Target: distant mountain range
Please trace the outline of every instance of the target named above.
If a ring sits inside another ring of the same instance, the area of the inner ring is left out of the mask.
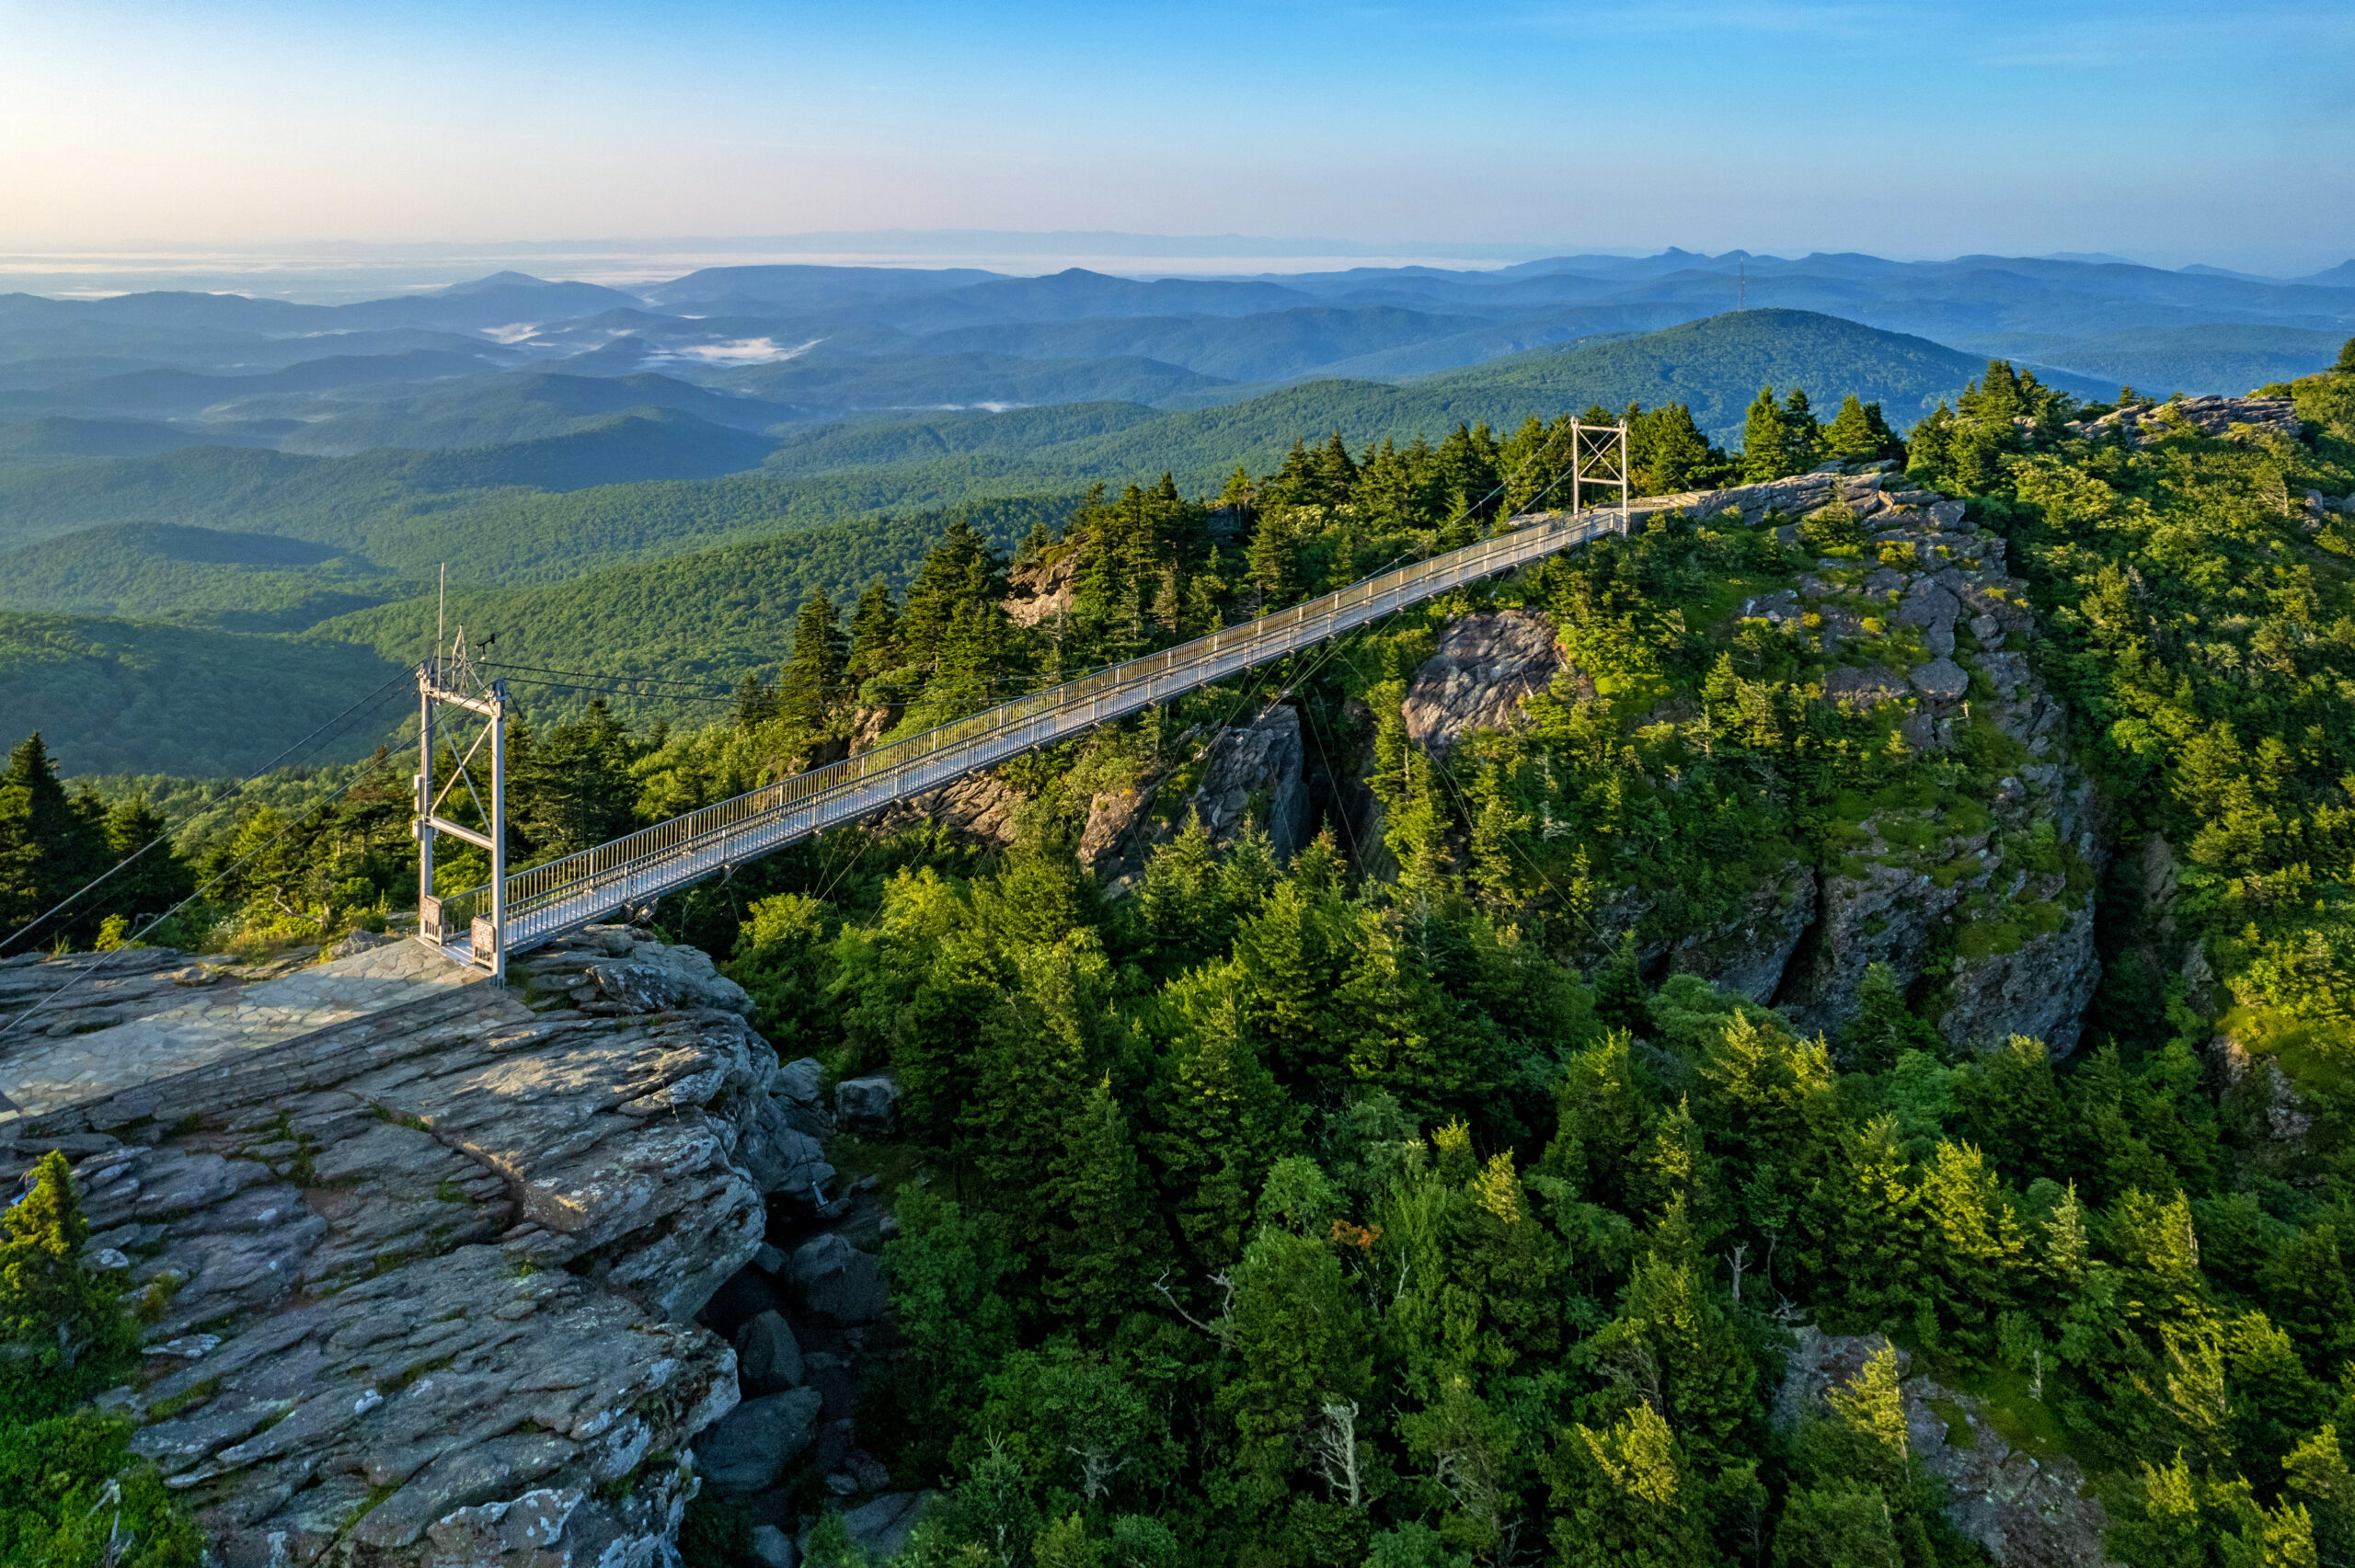
[[[1854,393],[1905,428],[2004,354],[2074,395],[2244,389],[2326,365],[2355,322],[2355,278],[2290,284],[2097,260],[1978,258],[1930,265],[1834,256],[1795,261],[1668,255],[1553,258],[1482,273],[1412,267],[1240,280],[800,267],[718,268],[633,292],[503,274],[429,294],[333,307],[181,292],[72,302],[0,295],[0,733],[42,727],[73,771],[236,769],[258,762],[415,655],[431,614],[423,586],[446,566],[461,610],[542,664],[719,681],[782,658],[792,607],[818,586],[840,592],[905,571],[956,511],[1006,537],[1064,516],[1090,486],[1174,478],[1189,492],[1212,490],[1237,466],[1268,472],[1293,441],[1338,431],[1353,448],[1585,408],[1685,402],[1712,439],[1733,445],[1759,386],[1803,387],[1824,413]],[[1726,309],[1743,275],[1752,309]]]
[[[0,295],[0,462],[134,454],[201,442],[334,454],[378,447],[464,448],[571,434],[612,415],[659,408],[739,431],[764,432],[859,415],[1116,400],[1173,409],[1246,400],[1284,383],[1337,377],[1399,383],[1606,334],[1652,331],[1748,306],[1809,311],[2083,376],[2164,391],[2228,392],[2322,365],[2355,326],[2355,262],[2291,282],[2198,267],[2174,272],[2097,257],[1896,262],[1860,254],[1784,258],[1668,251],[1649,257],[1562,256],[1486,271],[1389,267],[1251,279],[1123,278],[1076,269],[1032,279],[960,269],[789,266],[718,267],[629,291],[506,272],[423,293],[331,306],[183,291],[74,300]],[[614,383],[599,392],[548,383],[548,375]]]

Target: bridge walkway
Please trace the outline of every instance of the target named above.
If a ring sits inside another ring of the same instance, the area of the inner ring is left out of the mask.
[[[1615,508],[1520,516],[1496,535],[1158,653],[1151,654],[808,772],[563,858],[511,874],[506,880],[506,952],[521,952],[791,843],[1106,723],[1369,624],[1390,612],[1625,528],[1626,513]],[[484,962],[469,933],[490,905],[488,884],[442,901],[439,930],[424,929],[420,936],[460,962]]]

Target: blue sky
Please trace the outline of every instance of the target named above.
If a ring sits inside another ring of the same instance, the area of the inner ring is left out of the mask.
[[[1596,246],[1867,250],[1901,256],[2101,250],[2286,273],[2355,256],[2355,8],[2342,4],[1732,4],[1248,5],[349,4],[66,6],[0,0],[0,246],[340,239],[370,242],[775,234],[874,228],[1086,229]]]

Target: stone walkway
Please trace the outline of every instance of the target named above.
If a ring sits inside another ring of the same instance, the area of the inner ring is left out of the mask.
[[[488,977],[484,971],[454,963],[419,942],[403,940],[286,976],[203,998],[121,1024],[63,1037],[40,1036],[0,1052],[0,1133],[19,1118],[38,1116],[153,1081],[206,1068]]]

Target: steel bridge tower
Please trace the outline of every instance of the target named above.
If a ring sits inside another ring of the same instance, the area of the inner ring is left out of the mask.
[[[505,726],[510,704],[505,681],[486,681],[468,652],[462,626],[446,658],[439,652],[419,664],[419,766],[414,780],[416,815],[412,829],[419,844],[419,938],[446,950],[457,944],[461,919],[470,960],[488,967],[498,984],[506,979],[506,892]],[[488,912],[478,912],[479,897],[446,902],[435,894],[435,840],[445,832],[488,853]],[[462,784],[488,833],[442,814],[442,804]],[[435,790],[436,740],[445,741],[456,761],[447,781]],[[488,747],[488,803],[476,783],[477,757]]]

